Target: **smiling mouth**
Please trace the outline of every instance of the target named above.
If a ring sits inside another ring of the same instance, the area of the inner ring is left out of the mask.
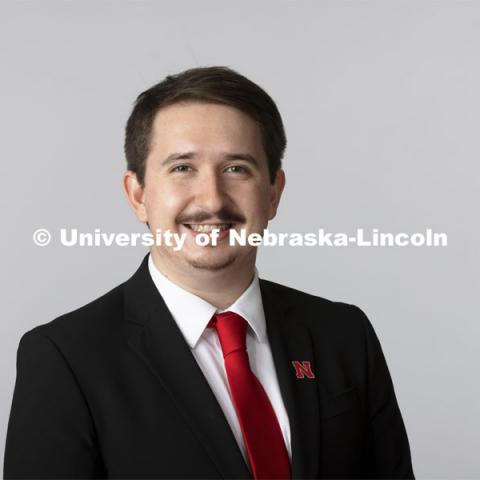
[[[209,233],[213,231],[213,230],[217,230],[222,231],[227,230],[233,227],[233,223],[224,223],[222,224],[182,224],[186,227],[194,231],[204,233]]]

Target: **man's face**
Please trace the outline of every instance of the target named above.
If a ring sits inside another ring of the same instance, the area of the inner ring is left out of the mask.
[[[267,159],[263,148],[259,126],[248,116],[235,108],[223,105],[195,102],[174,104],[158,111],[154,121],[150,150],[146,163],[144,189],[139,188],[140,210],[135,210],[141,221],[147,221],[153,234],[158,230],[187,235],[183,249],[176,251],[166,246],[154,246],[154,256],[168,269],[173,267],[184,272],[192,272],[198,269],[216,271],[245,262],[255,263],[256,247],[236,245],[230,247],[227,236],[218,240],[217,246],[199,246],[195,241],[195,230],[205,230],[207,225],[220,225],[224,228],[245,229],[247,234],[255,232],[261,233],[275,214],[284,184],[284,172],[280,171],[274,184],[270,183]]]

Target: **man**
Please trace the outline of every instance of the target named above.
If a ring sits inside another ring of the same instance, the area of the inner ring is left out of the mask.
[[[123,181],[128,201],[139,220],[146,223],[152,232],[168,231],[187,236],[182,249],[176,250],[162,243],[154,246],[132,278],[91,303],[28,332],[21,339],[18,354],[17,377],[7,439],[4,471],[7,478],[413,478],[408,441],[381,347],[369,321],[358,308],[313,296],[257,277],[255,246],[230,244],[226,235],[231,230],[261,233],[275,215],[286,180],[280,165],[286,143],[281,117],[272,99],[256,84],[226,67],[195,68],[170,77],[140,95],[127,124],[125,146],[128,168]],[[217,244],[199,245],[195,236],[213,230],[219,235]]]

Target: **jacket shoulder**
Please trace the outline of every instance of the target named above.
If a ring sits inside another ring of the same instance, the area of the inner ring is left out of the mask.
[[[293,308],[296,312],[296,319],[308,324],[319,324],[323,327],[329,327],[337,330],[345,328],[363,329],[369,325],[369,321],[362,309],[355,305],[340,301],[336,301],[312,294],[268,280],[260,279],[263,286],[282,302]]]
[[[302,291],[294,288],[261,278],[260,282],[269,290],[288,303],[292,303],[296,305],[302,305],[313,306],[324,309],[336,311],[342,313],[350,313],[358,315],[364,315],[362,310],[358,306],[348,303],[329,299]]]
[[[119,326],[123,317],[123,313],[124,295],[123,296],[124,282],[101,296],[82,306],[76,309],[61,315],[46,323],[39,325],[28,331],[21,337],[38,336],[46,336],[53,340],[62,339],[76,341],[81,343],[95,339],[96,342],[110,335],[115,328]]]

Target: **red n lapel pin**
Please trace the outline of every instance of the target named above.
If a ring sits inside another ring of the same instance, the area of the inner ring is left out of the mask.
[[[292,364],[295,370],[296,378],[298,378],[302,379],[306,377],[309,378],[315,378],[315,376],[312,370],[310,361],[303,361],[301,362],[297,360],[293,360]]]

